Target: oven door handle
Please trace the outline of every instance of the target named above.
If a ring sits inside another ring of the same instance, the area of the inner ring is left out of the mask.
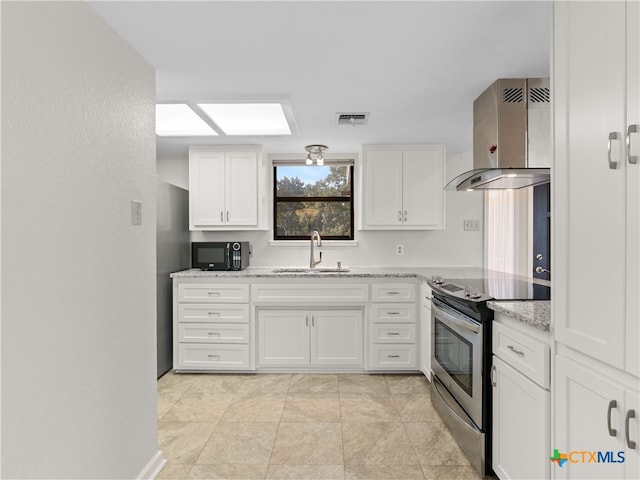
[[[439,308],[436,302],[433,302],[432,307],[432,311],[434,315],[438,315],[448,322],[471,331],[474,333],[478,334],[480,330],[480,325],[476,322],[470,319],[463,318],[459,318],[447,312],[441,308]]]

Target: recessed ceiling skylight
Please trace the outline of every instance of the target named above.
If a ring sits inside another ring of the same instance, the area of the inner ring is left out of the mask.
[[[160,136],[214,136],[218,134],[190,108],[185,104],[156,104],[156,134]]]
[[[197,105],[226,135],[292,135],[289,125],[281,104],[277,103],[243,103],[239,104],[227,103]]]

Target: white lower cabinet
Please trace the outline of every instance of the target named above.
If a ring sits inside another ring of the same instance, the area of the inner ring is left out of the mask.
[[[494,355],[493,361],[494,369],[493,410],[493,468],[499,479],[550,479],[549,444],[549,432],[550,392],[540,387]]]
[[[178,371],[209,371],[252,370],[251,331],[249,303],[249,285],[240,283],[174,280],[174,368]]]
[[[418,369],[418,353],[416,344],[418,340],[417,312],[415,299],[416,295],[416,285],[412,283],[400,282],[386,282],[372,284],[372,301],[369,317],[369,349],[367,366],[368,370],[401,371],[413,371]]]
[[[363,313],[361,309],[257,309],[258,367],[315,366],[363,366]]]
[[[551,478],[550,447],[550,414],[551,410],[549,385],[550,369],[550,335],[545,332],[535,332],[532,328],[520,325],[506,324],[494,321],[492,334],[493,364],[491,375],[492,387],[492,469],[501,480],[533,479],[542,480]],[[537,338],[530,337],[528,333],[535,334]],[[496,313],[496,319],[500,319],[500,315]]]
[[[556,434],[554,447],[562,454],[566,455],[567,460],[562,467],[553,464],[556,479],[640,479],[639,456],[640,440],[639,422],[640,410],[640,398],[637,391],[613,379],[605,372],[594,371],[590,364],[583,361],[556,355],[555,366],[555,398],[556,402],[555,429]]]

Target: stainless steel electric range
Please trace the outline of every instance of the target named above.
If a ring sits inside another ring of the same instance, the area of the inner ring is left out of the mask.
[[[432,381],[432,403],[474,468],[482,475],[491,474],[491,388],[489,374],[491,366],[491,326],[494,312],[486,306],[489,300],[550,300],[550,287],[507,276],[497,276],[483,279],[446,279],[434,277],[427,281],[433,291],[432,300],[432,353],[431,357]]]

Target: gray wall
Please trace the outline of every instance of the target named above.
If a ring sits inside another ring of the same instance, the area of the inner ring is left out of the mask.
[[[155,187],[154,70],[84,2],[2,2],[2,174],[1,178],[2,284],[2,365],[1,378],[2,478],[135,478],[158,459],[156,411]],[[131,225],[131,200],[143,202],[143,226]]]

